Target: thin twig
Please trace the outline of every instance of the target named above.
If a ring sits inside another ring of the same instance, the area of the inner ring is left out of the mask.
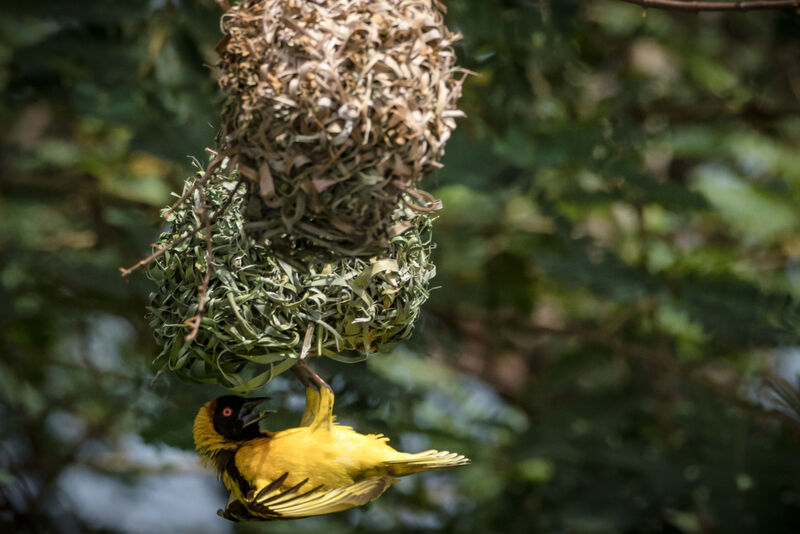
[[[176,210],[178,206],[182,205],[186,200],[196,189],[201,180],[204,182],[216,169],[229,154],[229,150],[223,153],[215,154],[214,158],[209,163],[203,174],[201,179],[194,182],[190,188],[186,190],[176,202],[168,209],[166,214],[167,216],[171,214]]]
[[[800,9],[800,0],[761,0],[721,2],[709,1],[677,0],[620,0],[624,2],[638,5],[644,8],[652,8],[668,10],[689,11],[745,11],[791,9]]]
[[[310,367],[305,359],[298,359],[296,366],[306,372],[313,382],[320,388],[324,388],[328,389],[332,394],[333,392],[332,388],[318,375]]]
[[[122,268],[120,269],[122,277],[126,277],[140,268],[147,265],[151,262],[187,239],[197,234],[204,226],[199,226],[161,248],[149,256],[141,260],[134,265],[126,269]],[[227,209],[231,203],[243,180],[240,179],[223,204],[214,214],[210,219],[209,224],[212,226]]]
[[[194,235],[202,228],[200,226],[181,237],[160,248],[149,256],[141,260],[129,268],[120,268],[121,276],[126,277],[142,267],[145,266],[168,251]]]
[[[293,373],[301,382],[306,388],[310,388],[311,384],[308,380],[297,367],[298,366],[294,365],[290,369]]]
[[[191,326],[191,330],[184,340],[192,341],[197,337],[201,321],[205,313],[205,307],[211,273],[213,269],[213,245],[211,235],[211,224],[206,203],[205,188],[206,184],[204,180],[198,189],[200,197],[200,216],[201,222],[205,230],[206,254],[205,252],[206,270],[202,284],[198,287],[198,310],[196,315],[185,322]]]

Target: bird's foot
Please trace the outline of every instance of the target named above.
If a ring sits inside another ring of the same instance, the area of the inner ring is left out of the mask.
[[[332,388],[320,377],[314,372],[308,364],[305,359],[299,359],[296,364],[292,369],[294,373],[301,381],[306,388],[311,387],[305,376],[303,376],[301,370],[305,372],[308,377],[314,382],[319,389],[326,389],[333,393]]]
[[[291,367],[291,370],[295,376],[299,379],[306,389],[311,388],[311,384],[306,377],[298,368],[296,363],[296,365]]]

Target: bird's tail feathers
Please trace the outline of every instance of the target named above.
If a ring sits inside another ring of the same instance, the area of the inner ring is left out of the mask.
[[[454,453],[447,451],[430,450],[419,453],[406,455],[403,459],[384,462],[392,476],[405,476],[424,471],[442,469],[466,465],[470,463],[470,459],[458,453]]]

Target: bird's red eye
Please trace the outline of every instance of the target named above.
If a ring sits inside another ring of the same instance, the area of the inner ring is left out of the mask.
[[[231,408],[229,407],[227,407],[223,409],[222,414],[223,416],[227,417],[231,416],[233,412]]]

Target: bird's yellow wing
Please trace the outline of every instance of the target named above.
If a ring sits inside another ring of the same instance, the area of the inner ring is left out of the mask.
[[[306,488],[306,480],[287,490],[282,490],[281,486],[287,477],[288,472],[255,495],[250,495],[243,501],[232,501],[221,515],[229,519],[238,520],[270,520],[293,519],[339,512],[369,503],[381,495],[393,482],[393,477],[374,477],[346,486],[329,490],[318,488]]]

